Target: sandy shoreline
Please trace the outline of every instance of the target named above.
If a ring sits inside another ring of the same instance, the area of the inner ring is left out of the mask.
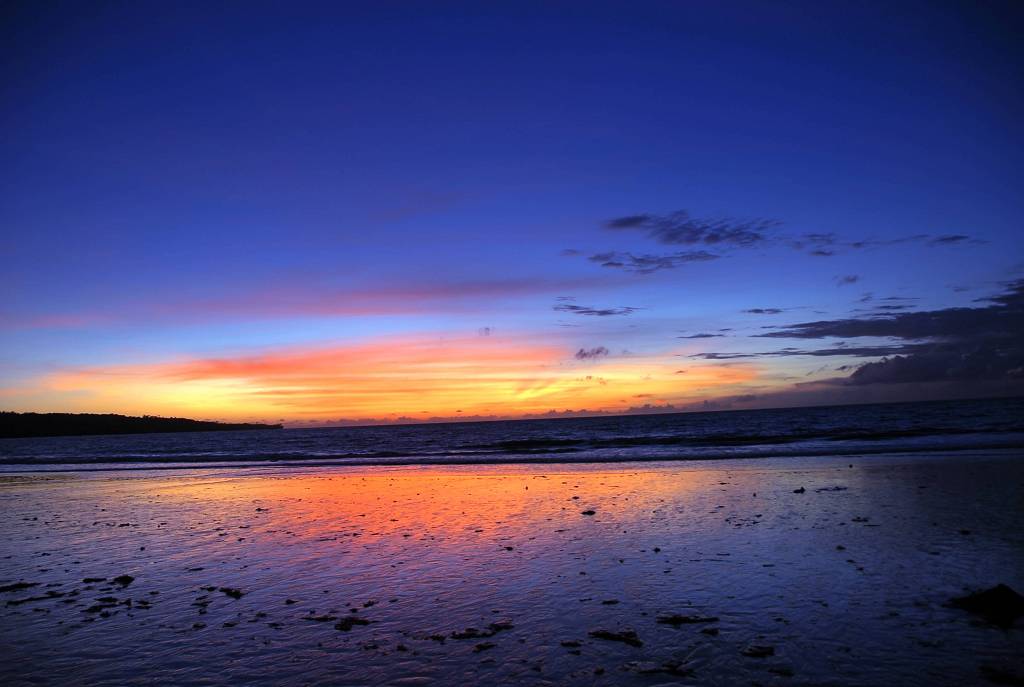
[[[1012,669],[1024,653],[1021,625],[1005,632],[945,603],[954,596],[1002,582],[1024,592],[1023,454],[1011,451],[966,455],[921,455],[722,461],[712,463],[386,468],[286,468],[12,475],[0,479],[0,587],[20,583],[34,585],[0,593],[0,644],[4,657],[0,677],[5,684],[355,684],[824,684],[975,684]]]

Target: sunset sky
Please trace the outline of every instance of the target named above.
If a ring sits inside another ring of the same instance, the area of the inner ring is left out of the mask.
[[[257,3],[110,3],[24,3],[0,21],[0,151],[0,409],[170,415],[299,425],[762,407],[1024,393],[1024,193],[1024,88],[1023,12],[1019,3],[750,3],[686,2],[552,3]]]

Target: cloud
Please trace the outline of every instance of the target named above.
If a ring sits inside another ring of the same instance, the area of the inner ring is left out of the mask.
[[[892,306],[875,306],[884,309],[905,309],[913,306],[907,304],[921,299],[915,297],[891,296],[880,298],[876,298],[873,292],[865,292],[861,297],[856,300],[860,303],[869,303],[876,300],[888,303],[901,304],[899,308]]]
[[[597,263],[603,267],[614,268],[641,274],[648,274],[661,270],[674,269],[693,262],[704,262],[718,259],[722,256],[702,251],[685,251],[665,255],[643,254],[638,255],[626,252],[606,252],[593,254],[587,258],[589,261]]]
[[[600,346],[588,349],[581,348],[574,354],[574,358],[578,360],[590,360],[609,355],[609,350],[603,346]]]
[[[1004,292],[980,301],[988,304],[981,307],[959,307],[928,311],[900,312],[867,317],[797,323],[758,337],[810,339],[871,337],[897,339],[904,343],[881,346],[855,348],[842,346],[801,354],[812,355],[844,354],[858,356],[886,356],[881,360],[860,365],[847,377],[830,380],[832,384],[859,385],[891,383],[957,382],[962,385],[985,381],[1008,381],[1024,387],[1024,342],[1020,339],[1024,328],[1024,279],[1006,284]],[[762,355],[783,355],[783,352],[770,352]]]
[[[681,406],[674,405],[670,403],[658,404],[653,404],[647,403],[640,406],[630,406],[625,412],[631,415],[656,414],[662,414],[682,412],[685,408]]]
[[[581,315],[605,317],[609,316],[628,315],[640,309],[635,307],[599,308],[588,307],[567,303],[561,303],[561,304],[553,306],[553,310]]]
[[[34,314],[5,311],[0,305],[0,330],[71,328],[80,329],[140,322],[163,322],[188,323],[237,319],[273,319],[303,317],[332,317],[396,315],[422,315],[426,313],[471,313],[489,312],[497,301],[509,301],[524,297],[606,286],[614,279],[611,275],[586,279],[524,278],[459,280],[439,279],[385,284],[369,288],[346,287],[331,283],[331,278],[323,275],[308,274],[263,284],[251,289],[242,284],[227,293],[211,293],[202,297],[177,294],[155,300],[132,294],[126,294],[127,301],[110,303],[93,311],[81,309],[77,312]]]
[[[775,308],[752,308],[741,311],[748,314],[771,315],[783,313],[783,309]]]
[[[927,246],[942,246],[969,243],[981,244],[986,242],[963,234],[932,235],[928,234],[917,234],[887,239],[874,239],[846,240],[833,233],[807,233],[788,240],[790,247],[807,253],[812,256],[827,257],[848,251],[865,250],[909,244],[917,244]]]
[[[661,244],[673,246],[714,247],[718,251],[695,250],[664,254],[641,254],[609,251],[591,254],[587,259],[604,267],[619,269],[640,274],[648,274],[662,270],[675,269],[691,262],[719,259],[733,250],[772,246],[786,246],[817,257],[831,257],[842,252],[915,243],[928,246],[954,245],[966,242],[984,243],[965,234],[917,234],[895,238],[848,240],[830,232],[810,232],[795,236],[781,233],[782,222],[774,219],[760,218],[741,220],[729,217],[713,218],[695,218],[685,209],[664,215],[645,213],[622,216],[606,221],[603,227],[614,231],[639,233]],[[840,286],[854,283],[859,279],[855,274],[837,278]],[[564,249],[562,256],[577,256],[582,254],[578,249]]]
[[[695,218],[686,210],[680,210],[664,215],[645,213],[617,217],[604,223],[607,229],[622,231],[636,231],[664,245],[711,246],[721,249],[759,247],[765,245],[784,245],[817,257],[830,257],[843,252],[887,247],[905,244],[917,244],[927,246],[946,246],[967,243],[985,243],[966,234],[948,234],[936,235],[923,233],[884,239],[869,238],[853,240],[843,238],[832,232],[808,232],[796,236],[783,234],[779,231],[783,224],[780,220],[763,218],[741,220],[729,217],[713,218]],[[562,254],[579,254],[570,249]]]
[[[849,385],[860,385],[886,383],[916,383],[940,381],[974,382],[984,380],[1019,380],[1024,387],[1024,351],[1019,346],[1012,349],[989,342],[970,346],[954,345],[936,345],[919,353],[904,356],[900,355],[862,365],[852,372],[842,383]]]
[[[944,235],[932,238],[929,242],[932,245],[948,245],[972,240],[970,236],[959,234],[954,235]]]
[[[614,230],[637,230],[660,243],[668,245],[693,245],[750,247],[766,241],[768,234],[782,225],[780,221],[769,219],[738,220],[731,218],[702,219],[693,217],[685,210],[680,210],[667,215],[638,214],[616,218],[608,221],[604,226]]]
[[[901,311],[910,309],[914,306],[906,304],[884,304],[880,305],[877,305],[870,309],[866,309],[864,310],[877,311]]]
[[[1024,330],[1024,280],[1019,280],[1008,285],[1006,292],[983,300],[991,305],[976,308],[960,307],[929,311],[906,312],[870,317],[806,322],[793,324],[772,332],[756,335],[760,337],[813,339],[832,337],[841,338],[864,337],[889,337],[909,340],[934,339],[961,340],[965,338],[1019,337],[1019,333]]]
[[[852,347],[848,346],[838,346],[829,348],[813,349],[784,348],[778,350],[748,353],[742,352],[709,352],[692,354],[688,357],[709,360],[722,360],[776,357],[813,356],[811,357],[834,356],[859,357],[876,357],[919,352],[928,348],[928,344],[896,344],[890,345]]]
[[[840,276],[836,276],[835,280],[838,286],[850,285],[857,283],[860,279],[859,275],[844,275]]]
[[[675,337],[681,339],[698,339],[715,338],[724,337],[724,334],[702,333],[698,333],[694,334]]]

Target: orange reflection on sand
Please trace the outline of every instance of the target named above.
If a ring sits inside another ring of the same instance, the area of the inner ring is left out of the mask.
[[[176,501],[191,501],[208,513],[231,511],[244,518],[258,518],[264,512],[277,528],[305,538],[358,534],[365,536],[461,536],[470,532],[525,540],[549,531],[566,518],[578,522],[583,511],[593,509],[597,520],[634,520],[660,501],[675,502],[704,487],[709,472],[698,470],[663,472],[610,469],[606,472],[545,470],[538,467],[504,465],[499,467],[451,468],[434,467],[360,470],[342,469],[321,469],[315,474],[293,474],[286,477],[245,477],[228,479],[164,481],[154,485],[153,492]]]

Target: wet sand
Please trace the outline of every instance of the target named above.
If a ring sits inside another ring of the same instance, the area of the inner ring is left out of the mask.
[[[454,685],[477,684],[632,685],[891,685],[982,684],[1023,674],[1024,618],[1007,630],[948,603],[951,598],[1001,583],[1024,592],[1024,455],[1017,453],[842,457],[651,464],[196,470],[6,475],[0,482],[0,679],[3,684],[239,684]]]

